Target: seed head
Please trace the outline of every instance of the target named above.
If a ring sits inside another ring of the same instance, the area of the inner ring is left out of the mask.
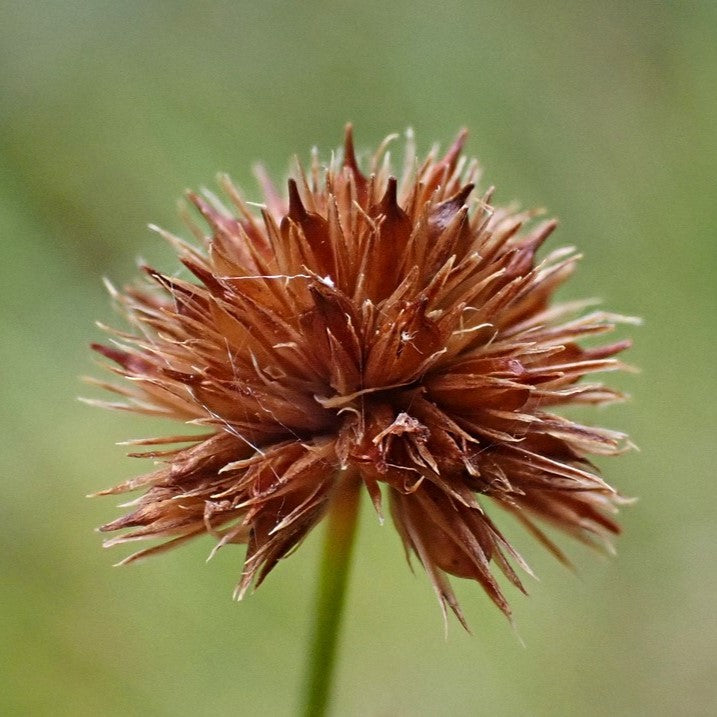
[[[220,181],[230,207],[208,192],[187,195],[204,220],[205,229],[188,220],[198,246],[157,229],[176,250],[186,270],[180,279],[144,266],[145,280],[112,295],[131,326],[130,333],[110,330],[116,340],[93,348],[114,363],[123,384],[100,384],[123,397],[123,402],[103,405],[201,426],[204,431],[127,442],[152,448],[142,456],[159,459],[159,468],[100,493],[107,494],[144,490],[128,514],[99,528],[103,531],[130,530],[107,541],[108,546],[148,538],[162,541],[125,559],[125,563],[161,551],[208,532],[217,538],[216,549],[233,542],[248,545],[237,595],[260,582],[322,519],[335,486],[350,472],[362,481],[380,517],[385,500],[408,555],[415,553],[427,572],[443,607],[447,605],[464,621],[446,575],[476,580],[504,613],[510,609],[493,573],[494,565],[521,591],[524,587],[511,564],[528,567],[485,510],[488,501],[510,513],[562,563],[568,560],[537,524],[545,521],[589,545],[607,545],[619,528],[612,516],[622,498],[598,476],[589,456],[618,454],[628,445],[624,433],[579,424],[553,412],[561,406],[610,403],[622,394],[584,376],[623,367],[613,356],[629,346],[628,340],[585,348],[582,339],[609,333],[623,317],[585,308],[594,302],[550,303],[556,289],[572,274],[579,256],[570,247],[554,250],[539,261],[535,255],[557,224],[491,204],[492,190],[477,195],[478,165],[461,155],[465,131],[441,158],[435,150],[417,163],[410,134],[400,180],[393,173],[384,142],[369,162],[367,175],[359,167],[348,127],[343,153],[323,167],[315,152],[308,173],[298,166],[283,196],[259,169],[265,203],[251,206],[225,176]]]

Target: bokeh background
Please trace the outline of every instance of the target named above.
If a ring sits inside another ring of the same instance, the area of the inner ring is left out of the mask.
[[[634,399],[590,418],[631,433],[642,450],[602,464],[611,482],[641,500],[622,514],[625,530],[616,560],[596,560],[584,548],[560,541],[580,568],[577,579],[520,534],[515,539],[540,576],[528,599],[510,591],[517,624],[516,634],[473,583],[456,585],[474,634],[468,637],[452,620],[447,641],[427,578],[407,570],[397,536],[365,507],[353,571],[334,705],[336,715],[717,715],[715,402],[717,99],[717,2],[545,2],[442,0],[255,2],[28,1],[3,3],[0,13],[0,394],[3,415],[0,445],[0,713],[10,715],[293,715],[301,682],[320,535],[278,568],[258,593],[238,605],[230,600],[243,549],[227,549],[207,565],[208,540],[130,569],[111,568],[124,553],[104,552],[92,527],[119,515],[111,498],[88,501],[82,496],[145,469],[113,442],[158,430],[144,419],[108,414],[78,404],[79,374],[98,374],[86,345],[101,336],[93,320],[114,321],[100,278],[130,282],[139,256],[170,273],[179,268],[169,249],[145,228],[150,221],[181,232],[174,203],[186,187],[212,186],[217,170],[226,170],[256,201],[261,198],[249,168],[261,158],[276,177],[285,176],[290,156],[338,147],[345,121],[354,121],[358,147],[371,148],[388,133],[414,127],[420,150],[449,141],[461,125],[471,128],[469,153],[480,158],[499,201],[545,206],[562,221],[553,243],[576,243],[587,256],[565,296],[602,296],[608,307],[645,317],[629,358],[643,373],[614,379]]]

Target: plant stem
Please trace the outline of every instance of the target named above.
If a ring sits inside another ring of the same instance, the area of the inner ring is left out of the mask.
[[[339,475],[337,487],[329,505],[315,608],[313,632],[310,648],[303,713],[305,717],[322,717],[326,715],[333,679],[338,639],[359,507],[361,480],[353,471]]]

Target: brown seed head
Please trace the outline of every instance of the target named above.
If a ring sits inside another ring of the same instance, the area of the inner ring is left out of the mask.
[[[160,230],[192,276],[177,278],[146,267],[146,282],[114,295],[133,332],[112,331],[117,341],[92,347],[117,365],[112,371],[128,380],[120,386],[102,384],[123,396],[125,403],[105,405],[204,426],[205,433],[136,440],[135,445],[152,446],[145,456],[162,460],[159,468],[101,493],[145,490],[128,514],[101,527],[101,531],[129,530],[107,544],[147,539],[165,540],[126,559],[126,563],[211,532],[218,544],[248,544],[238,596],[262,579],[321,520],[333,488],[344,470],[359,475],[380,515],[385,498],[408,554],[415,553],[429,574],[439,598],[464,621],[445,574],[475,579],[505,614],[510,610],[491,570],[494,564],[520,589],[524,589],[510,562],[528,568],[483,508],[484,497],[511,513],[561,562],[567,559],[534,521],[545,521],[589,544],[607,543],[618,527],[611,516],[622,499],[597,474],[588,456],[619,454],[627,444],[625,434],[578,424],[552,411],[563,404],[608,404],[622,395],[583,376],[622,368],[613,356],[629,346],[627,340],[587,349],[578,343],[584,338],[609,333],[621,317],[599,311],[583,313],[589,302],[550,305],[553,293],[573,272],[578,256],[570,249],[558,249],[536,262],[536,252],[556,226],[554,220],[527,227],[534,215],[490,206],[491,192],[476,196],[477,165],[461,156],[465,131],[442,158],[433,151],[418,164],[409,138],[402,178],[394,176],[382,146],[370,161],[367,176],[359,168],[349,126],[343,155],[324,168],[315,155],[309,171],[298,170],[284,199],[260,170],[266,202],[258,212],[248,206],[228,179],[221,179],[231,210],[212,195],[188,194],[209,229],[191,226],[203,244],[199,248]]]

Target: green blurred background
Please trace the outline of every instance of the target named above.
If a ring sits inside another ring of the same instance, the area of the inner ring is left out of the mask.
[[[111,498],[86,501],[82,496],[145,469],[113,442],[157,430],[143,419],[103,413],[77,403],[79,373],[98,375],[86,344],[101,337],[93,320],[115,321],[99,279],[105,274],[119,285],[134,278],[138,256],[172,273],[178,266],[169,249],[145,228],[150,221],[181,232],[174,202],[186,187],[213,186],[216,171],[228,170],[252,199],[261,199],[249,167],[260,158],[281,178],[294,152],[305,158],[314,144],[327,151],[340,143],[344,122],[354,121],[358,147],[372,147],[387,134],[413,125],[422,153],[435,141],[448,142],[463,124],[472,130],[468,152],[480,158],[499,201],[545,206],[562,221],[553,243],[576,243],[587,256],[565,296],[601,295],[609,308],[645,317],[629,358],[643,373],[614,379],[634,400],[590,418],[631,433],[642,450],[602,464],[609,480],[641,501],[623,512],[624,533],[616,560],[600,561],[580,547],[561,542],[580,568],[577,579],[519,533],[515,539],[540,576],[528,599],[510,591],[521,641],[475,585],[455,581],[474,636],[451,622],[448,641],[427,578],[407,570],[396,534],[365,509],[355,559],[334,705],[336,715],[717,715],[715,412],[715,176],[717,168],[717,2],[394,2],[65,2],[3,2],[0,16],[0,399],[4,415],[0,456],[1,715],[294,715],[309,625],[319,534],[276,570],[258,593],[237,606],[230,595],[241,565],[241,548],[225,550],[206,566],[208,540],[130,569],[111,568],[124,553],[103,551],[93,527],[118,515]]]

